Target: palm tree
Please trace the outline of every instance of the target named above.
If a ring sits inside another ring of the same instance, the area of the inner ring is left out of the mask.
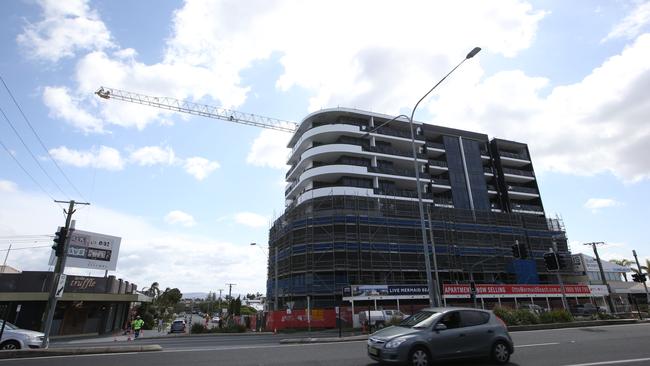
[[[149,288],[143,288],[142,293],[155,299],[156,298],[160,295],[159,283],[157,282],[153,282]]]
[[[626,259],[612,259],[608,261],[615,264],[626,267],[635,272],[639,272],[637,270],[631,267],[631,265],[635,263],[634,262],[630,260]],[[626,273],[623,273],[624,278],[626,282],[628,281]]]

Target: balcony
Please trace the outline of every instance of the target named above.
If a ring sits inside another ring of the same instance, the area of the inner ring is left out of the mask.
[[[527,155],[525,154],[521,154],[508,152],[504,151],[500,151],[499,154],[502,157],[504,157],[516,159],[529,161],[529,159]]]
[[[389,155],[393,155],[405,157],[413,157],[412,152],[408,152],[400,150],[390,147],[368,146],[364,146],[362,145],[364,150],[367,151],[385,154]],[[418,159],[426,159],[426,157],[421,154],[417,154]]]
[[[412,169],[403,169],[387,167],[368,167],[368,171],[375,173],[393,175],[411,177],[415,178],[415,171]],[[430,175],[424,172],[420,172],[420,179],[429,179]]]
[[[488,191],[495,191],[496,193],[497,189],[495,185],[488,185],[486,186]]]
[[[411,137],[411,133],[410,131],[402,130],[398,130],[393,128],[387,127],[380,127],[373,131],[375,133],[397,137],[409,139],[410,141]],[[421,136],[416,134],[415,137],[416,140],[422,140],[425,138]]]
[[[535,194],[537,195],[538,193],[537,189],[533,188],[517,186],[508,186],[508,191],[511,191],[524,193]]]
[[[511,183],[516,183],[518,184],[527,183],[535,180],[535,174],[531,171],[515,169],[507,168],[504,167],[502,170],[503,172],[503,176],[506,182]]]
[[[431,148],[436,149],[445,150],[445,145],[442,143],[427,141],[426,141],[425,145],[427,148]]]
[[[448,167],[448,163],[446,161],[438,160],[430,160],[428,161],[429,165],[433,166],[444,167]]]
[[[492,168],[490,167],[483,167],[483,169],[484,173],[491,174],[493,175],[494,173]]]
[[[535,205],[512,203],[511,206],[513,212],[533,213],[538,214],[543,214],[544,212],[541,206]]]
[[[439,185],[450,186],[450,180],[448,179],[432,177],[431,179],[431,183],[435,185]]]

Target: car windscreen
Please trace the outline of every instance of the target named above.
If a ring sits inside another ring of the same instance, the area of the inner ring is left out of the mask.
[[[397,325],[404,327],[417,328],[422,328],[430,326],[436,317],[439,313],[432,311],[421,311],[405,319]]]

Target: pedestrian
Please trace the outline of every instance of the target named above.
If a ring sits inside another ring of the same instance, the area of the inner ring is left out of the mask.
[[[138,315],[134,321],[132,323],[132,328],[134,332],[134,338],[136,339],[139,337],[142,327],[144,324],[144,322],[139,315]]]
[[[163,320],[164,319],[160,318],[158,320],[158,331],[159,333],[162,332],[163,328]]]

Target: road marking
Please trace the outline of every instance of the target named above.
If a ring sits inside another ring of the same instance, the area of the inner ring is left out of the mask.
[[[601,328],[622,327],[645,326],[650,326],[650,323],[634,323],[630,324],[619,324],[605,325],[593,326],[573,327],[561,328],[549,329],[527,330],[513,331],[512,333],[516,334],[518,333],[537,332],[560,331],[566,331],[583,329],[588,328]]]
[[[548,343],[531,344],[521,345],[515,345],[515,348],[531,347],[542,346],[556,345],[561,344],[558,342],[552,342]]]
[[[633,359],[621,360],[607,361],[588,363],[575,364],[565,365],[566,366],[587,366],[608,365],[617,364],[630,363],[646,361],[650,361],[650,358],[641,358],[639,359]]]

